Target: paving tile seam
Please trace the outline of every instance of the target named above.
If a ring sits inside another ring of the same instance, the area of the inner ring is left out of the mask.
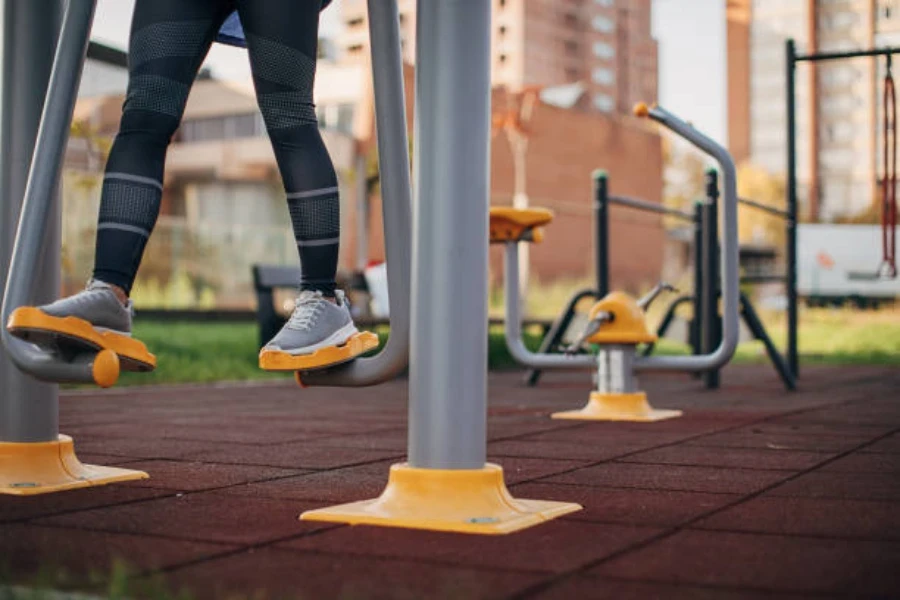
[[[472,563],[462,563],[449,559],[443,559],[428,557],[413,557],[393,555],[380,555],[349,551],[336,551],[318,550],[313,548],[305,549],[277,546],[277,549],[301,555],[312,555],[326,557],[349,557],[427,565],[445,567],[452,567],[489,573],[503,572],[524,575],[538,575],[546,577],[554,575],[553,571],[537,569],[498,567]],[[472,534],[457,534],[461,535],[474,535]]]
[[[661,585],[681,587],[701,588],[718,592],[758,592],[775,596],[779,596],[787,594],[794,596],[822,598],[840,598],[857,597],[851,594],[835,592],[815,591],[788,589],[779,589],[751,586],[741,587],[694,582],[642,578],[638,579],[632,579],[611,575],[598,575],[586,574],[582,577],[593,579],[624,583],[647,583],[653,585]]]
[[[283,469],[287,468],[308,471],[307,473],[298,473],[293,476],[308,475],[315,473],[322,473],[347,468],[351,468],[369,465],[387,461],[393,461],[404,458],[405,454],[394,454],[378,459],[374,459],[338,465],[331,467],[316,467],[306,466],[286,467],[263,463],[246,463],[214,461],[207,461],[201,458],[197,459],[184,460],[166,459],[175,462],[188,462],[212,465],[235,466],[275,468]],[[131,461],[134,462],[144,462],[142,461]],[[260,483],[255,481],[251,483]]]
[[[62,509],[58,511],[42,514],[38,516],[31,516],[7,520],[0,519],[0,524],[16,524],[27,523],[42,526],[34,522],[40,519],[49,518],[89,511],[93,510],[104,509],[141,503],[150,501],[176,497],[183,492],[169,488],[140,488],[144,489],[166,490],[170,493],[124,501],[85,507],[74,509]]]
[[[554,585],[568,577],[584,574],[602,564],[643,549],[686,530],[697,531],[692,526],[702,520],[740,505],[786,483],[809,473],[823,465],[817,465],[816,467],[803,470],[790,476],[786,479],[766,486],[759,490],[742,496],[731,502],[702,513],[679,524],[671,527],[648,539],[640,541],[587,564],[560,575],[543,584],[539,583],[525,590],[513,598],[524,599],[547,590]],[[839,454],[823,464],[827,464],[849,455],[855,452],[855,448]],[[892,434],[885,435],[869,443],[873,443]],[[778,590],[781,592],[789,590]]]
[[[565,470],[560,472],[523,481],[518,483],[528,483],[541,482],[542,479],[568,474],[583,469],[592,468],[600,465],[617,461],[626,462],[620,460],[625,458],[646,452],[677,446],[708,435],[726,433],[747,425],[748,423],[736,425],[719,430],[712,433],[703,433],[681,439],[643,448],[639,450],[632,450],[616,455],[585,465]],[[748,424],[754,424],[761,421],[754,421]],[[681,490],[684,491],[698,491],[696,490]],[[636,489],[646,489],[644,488],[633,488]]]
[[[664,467],[694,467],[714,469],[719,469],[766,472],[794,472],[799,469],[779,468],[768,468],[732,465],[714,465],[698,463],[662,462],[657,462],[637,460],[631,460],[615,459],[611,461],[613,464],[630,465],[644,465]]]
[[[827,535],[823,534],[801,533],[780,533],[771,531],[738,529],[732,529],[720,527],[705,527],[698,524],[685,527],[686,530],[698,532],[704,532],[727,533],[731,534],[775,537],[797,539],[805,539],[822,541],[849,542],[869,542],[883,544],[895,544],[900,548],[900,536],[889,538],[884,538],[868,536],[859,536],[831,534]]]
[[[278,378],[254,380],[242,380],[187,383],[159,384],[150,383],[124,386],[105,390],[99,390],[95,388],[61,390],[60,398],[85,396],[106,397],[162,392],[195,391],[199,389],[206,390],[217,390],[250,389],[256,387],[283,387],[288,390],[296,387],[292,378],[286,377],[282,379]]]

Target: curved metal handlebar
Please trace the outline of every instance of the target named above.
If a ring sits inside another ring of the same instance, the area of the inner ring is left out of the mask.
[[[649,108],[645,105],[637,105],[635,115],[653,119],[687,140],[716,160],[721,168],[724,188],[724,248],[722,264],[723,298],[723,337],[719,347],[710,354],[681,357],[638,357],[633,365],[635,370],[662,370],[703,371],[719,368],[730,360],[737,346],[739,315],[739,289],[736,170],[733,160],[727,150],[671,113],[660,107]],[[573,356],[533,353],[526,348],[521,338],[521,312],[519,295],[518,244],[509,241],[506,245],[504,273],[506,319],[505,324],[506,343],[512,357],[521,364],[536,369],[589,369],[595,367],[595,357],[588,355]]]
[[[736,183],[736,168],[730,153],[719,144],[660,106],[649,108],[645,105],[638,105],[635,109],[636,116],[645,116],[659,123],[693,144],[699,149],[716,160],[721,170],[723,182],[723,247],[721,270],[723,309],[723,335],[720,345],[711,353],[703,355],[641,357],[635,360],[634,370],[671,370],[704,371],[722,367],[731,359],[737,346],[739,335],[738,199]]]
[[[11,335],[5,326],[12,311],[28,302],[50,215],[64,154],[95,8],[95,0],[70,0],[67,5],[60,32],[27,184],[2,304],[2,340],[11,360],[18,368],[39,380],[53,382],[93,383],[93,355],[81,355],[70,361],[48,353]]]

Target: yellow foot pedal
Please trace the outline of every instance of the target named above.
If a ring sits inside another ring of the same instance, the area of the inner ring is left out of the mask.
[[[144,472],[125,469],[82,464],[75,454],[72,438],[61,434],[57,441],[33,443],[0,443],[0,494],[21,495],[34,495],[140,479],[147,479],[148,475]]]
[[[156,358],[142,342],[131,337],[117,333],[96,330],[88,321],[74,317],[56,317],[48,315],[36,307],[20,307],[10,315],[7,325],[7,330],[20,339],[60,353],[64,355],[71,355],[86,352],[98,352],[102,350],[110,350],[118,356],[121,369],[125,371],[148,372],[156,368]]]
[[[592,392],[588,402],[582,409],[551,414],[553,419],[609,421],[651,422],[680,417],[683,413],[679,410],[655,409],[650,405],[644,392],[625,394],[619,394]]]
[[[322,369],[348,362],[378,346],[379,342],[377,334],[370,332],[358,332],[352,336],[342,345],[325,347],[308,354],[294,355],[278,350],[263,349],[259,356],[259,365],[261,369],[269,371],[305,371]]]
[[[477,534],[506,534],[530,527],[582,509],[581,505],[563,502],[515,499],[505,486],[502,467],[488,463],[483,469],[459,470],[425,469],[412,467],[407,464],[394,464],[391,469],[387,486],[379,498],[309,511],[300,516],[301,520],[319,521]]]

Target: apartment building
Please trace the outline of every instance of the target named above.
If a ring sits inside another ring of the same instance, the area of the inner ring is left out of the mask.
[[[519,89],[525,86],[558,86],[581,82],[586,92],[581,107],[607,113],[628,113],[637,101],[657,99],[658,46],[651,34],[651,0],[493,0],[492,35],[492,78],[494,84]],[[340,6],[343,28],[337,43],[345,61],[365,61],[368,54],[367,4],[365,0],[342,0]],[[404,60],[412,64],[415,60],[415,0],[398,0]]]
[[[900,6],[893,0],[728,0],[729,124],[729,145],[738,160],[747,160],[777,174],[785,174],[787,155],[785,68],[785,40],[793,37],[800,53],[836,51],[900,44]],[[866,211],[878,191],[883,156],[881,146],[882,99],[885,59],[860,58],[816,63],[801,63],[796,66],[796,94],[798,189],[804,215],[814,220],[828,221]]]

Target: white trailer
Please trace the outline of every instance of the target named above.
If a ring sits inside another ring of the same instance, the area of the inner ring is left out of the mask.
[[[800,224],[797,231],[798,295],[812,305],[836,304],[850,301],[862,306],[871,306],[900,297],[900,277],[891,279],[873,277],[882,260],[882,229],[877,225]]]

